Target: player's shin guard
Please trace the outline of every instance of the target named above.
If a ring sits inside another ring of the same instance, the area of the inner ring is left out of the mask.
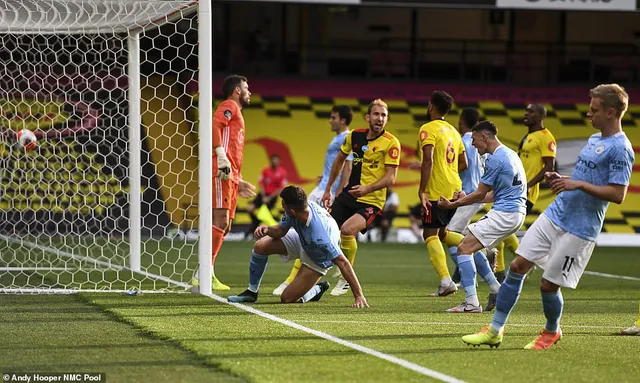
[[[504,254],[505,248],[505,244],[506,243],[502,242],[496,246],[497,253],[496,254],[496,265],[495,270],[496,272],[500,272],[505,270]]]
[[[490,266],[485,254],[481,251],[477,251],[473,256],[476,269],[478,273],[481,277],[487,284],[490,287],[491,293],[497,293],[500,286],[495,276],[491,270]]]
[[[500,333],[506,324],[509,316],[515,305],[519,297],[524,281],[525,275],[508,270],[505,280],[499,290],[496,303],[496,310],[494,314],[491,326],[495,333]]]
[[[358,247],[357,242],[355,236],[349,236],[341,235],[341,244],[340,246],[345,256],[349,261],[352,266],[354,264]]]
[[[458,261],[457,257],[458,255],[457,246],[450,246],[449,249],[450,256],[455,265],[458,266]]]
[[[248,290],[257,293],[263,276],[266,269],[268,260],[268,256],[264,255],[256,254],[255,251],[252,251],[252,256],[250,261],[249,270],[249,285]]]
[[[479,306],[479,303],[475,286],[476,276],[477,275],[475,266],[473,256],[464,254],[466,255],[458,255],[458,266],[460,270],[461,280],[462,287],[464,288],[466,295],[465,301],[475,306]]]
[[[547,321],[545,326],[545,330],[549,332],[554,333],[558,332],[560,319],[562,315],[563,307],[563,297],[559,289],[558,291],[554,292],[547,293],[543,292],[541,293],[544,312]]]
[[[431,262],[435,270],[439,276],[442,284],[443,280],[450,279],[450,275],[447,266],[446,261],[446,257],[444,249],[442,244],[437,235],[435,236],[428,237],[425,241],[429,254]]]
[[[296,259],[288,277],[286,278],[285,282],[290,284],[295,278],[301,266],[301,262],[299,258],[297,259]]]
[[[512,234],[503,241],[504,245],[512,252],[515,253],[519,246],[519,242],[516,235]]]

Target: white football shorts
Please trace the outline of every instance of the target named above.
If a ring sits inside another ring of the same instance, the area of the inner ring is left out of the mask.
[[[484,204],[478,203],[457,208],[455,213],[448,225],[447,229],[454,232],[463,233],[467,228],[467,227],[476,213],[481,210]]]
[[[504,212],[491,209],[486,215],[476,222],[468,226],[469,233],[470,231],[486,249],[492,249],[501,242],[512,234],[516,233],[524,223],[525,217],[525,213],[513,212]]]
[[[298,233],[294,230],[290,229],[285,236],[281,238],[287,251],[287,254],[281,254],[282,260],[286,262],[292,261],[296,259],[300,259],[302,264],[306,265],[306,266],[324,276],[331,267],[325,268],[316,264],[303,249]]]
[[[559,286],[575,289],[589,261],[595,247],[595,242],[580,238],[562,229],[556,225],[545,215],[541,214],[527,231],[521,241],[516,253],[533,263],[544,269],[543,278]]]

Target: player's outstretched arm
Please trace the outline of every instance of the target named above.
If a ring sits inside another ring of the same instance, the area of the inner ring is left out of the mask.
[[[458,166],[458,171],[459,173],[462,172],[468,168],[468,159],[466,155],[466,152],[462,152],[459,157]]]
[[[544,166],[542,170],[533,178],[528,182],[527,187],[529,189],[536,185],[544,180],[546,181],[546,173],[553,173],[553,170],[555,162],[555,157],[543,157]]]
[[[343,168],[345,160],[349,156],[340,150],[332,166],[328,181],[322,199],[324,206],[328,208],[330,204],[331,196],[331,191],[332,187]]]
[[[627,185],[611,184],[601,186],[597,186],[584,181],[578,181],[566,178],[561,178],[555,179],[550,183],[551,188],[554,193],[558,194],[564,191],[581,190],[601,200],[612,202],[620,205],[626,197],[627,189],[628,189]]]
[[[447,209],[452,209],[477,203],[484,201],[487,196],[492,190],[491,186],[480,182],[476,191],[468,195],[463,196],[454,201],[450,201],[442,196],[440,198],[438,202],[438,206]]]
[[[369,306],[363,294],[360,284],[354,271],[351,265],[345,256],[342,254],[331,261],[340,269],[343,276],[350,286],[355,299],[355,301],[352,307],[363,308]]]
[[[255,239],[259,239],[265,236],[268,236],[274,239],[279,239],[283,237],[288,231],[278,225],[270,226],[266,226],[262,225],[257,228],[254,233]]]

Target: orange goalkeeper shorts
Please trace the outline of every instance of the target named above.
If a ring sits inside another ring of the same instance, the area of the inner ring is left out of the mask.
[[[228,180],[222,180],[217,177],[213,177],[213,209],[225,209],[229,210],[229,216],[231,219],[235,218],[239,188],[239,184]]]

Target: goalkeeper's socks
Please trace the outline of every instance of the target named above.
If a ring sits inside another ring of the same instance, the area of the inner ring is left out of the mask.
[[[268,256],[256,254],[255,251],[252,251],[252,255],[249,267],[249,285],[248,290],[252,291],[257,293],[268,262]]]
[[[560,319],[562,315],[563,307],[563,296],[559,290],[554,292],[549,293],[541,292],[544,312],[547,322],[545,328],[548,332],[552,332],[554,333],[558,332],[559,327]]]
[[[499,290],[496,302],[496,308],[491,325],[492,328],[495,333],[500,333],[503,329],[507,322],[510,314],[514,307],[519,297],[524,281],[525,275],[517,273],[509,269],[506,275],[506,278]]]
[[[476,281],[476,270],[474,262],[472,255],[458,255],[458,266],[460,270],[461,280],[462,287],[464,288],[466,295],[465,301],[475,306],[480,306],[478,299],[475,285]]]
[[[491,270],[490,266],[485,254],[481,251],[477,251],[474,255],[474,260],[477,272],[487,284],[490,288],[490,292],[493,294],[497,293],[500,287],[500,285],[497,280],[494,274]]]

